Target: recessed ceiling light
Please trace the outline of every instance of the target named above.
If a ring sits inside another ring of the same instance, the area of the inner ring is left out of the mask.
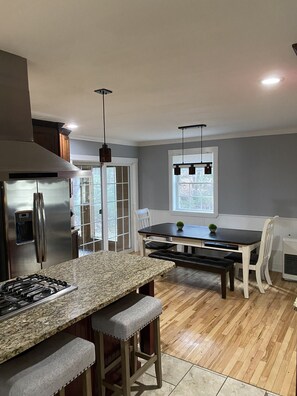
[[[281,80],[281,78],[279,77],[269,77],[264,79],[260,82],[264,85],[273,85],[278,84]]]
[[[78,125],[74,123],[69,123],[64,126],[68,129],[74,129],[78,128]]]

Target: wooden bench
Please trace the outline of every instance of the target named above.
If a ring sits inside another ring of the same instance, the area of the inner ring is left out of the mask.
[[[222,298],[226,300],[226,276],[229,271],[230,286],[230,290],[234,292],[234,262],[231,260],[223,258],[205,256],[188,253],[172,251],[164,250],[160,250],[149,254],[149,257],[172,261],[178,266],[187,267],[208,272],[217,273],[221,275],[221,288]]]

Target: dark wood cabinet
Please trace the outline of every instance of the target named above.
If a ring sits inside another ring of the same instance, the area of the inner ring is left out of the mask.
[[[59,140],[60,146],[60,157],[61,157],[67,161],[70,162],[70,150],[69,133],[67,136],[65,133],[65,129],[63,129],[63,132],[60,132]],[[70,131],[69,132],[70,134]]]
[[[78,233],[78,229],[73,229],[75,230],[71,230],[72,238],[72,259],[78,258],[79,256],[79,250]]]
[[[70,152],[69,135],[71,131],[63,127],[64,123],[47,121],[35,119],[32,119],[33,130],[33,134],[34,142],[38,144],[64,159],[67,161],[70,161]]]

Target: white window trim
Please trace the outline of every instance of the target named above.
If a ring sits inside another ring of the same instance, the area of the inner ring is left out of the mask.
[[[218,147],[206,147],[202,149],[202,154],[211,153],[213,154],[213,163],[212,165],[214,177],[214,183],[213,181],[214,189],[214,213],[201,213],[181,211],[177,211],[173,210],[172,188],[173,168],[173,156],[182,155],[182,149],[172,150],[168,150],[168,167],[169,189],[169,209],[171,215],[181,217],[181,216],[188,217],[214,217],[212,218],[218,217]],[[187,149],[184,149],[184,155],[190,155],[196,154],[199,156],[200,152],[200,148],[191,148]]]

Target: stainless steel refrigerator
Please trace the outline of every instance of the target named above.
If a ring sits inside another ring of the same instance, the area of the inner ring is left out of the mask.
[[[71,231],[69,197],[69,183],[67,179],[48,178],[37,180],[21,180],[1,182],[1,203],[0,214],[2,218],[1,237],[1,263],[0,280],[29,274],[58,263],[71,259]]]

